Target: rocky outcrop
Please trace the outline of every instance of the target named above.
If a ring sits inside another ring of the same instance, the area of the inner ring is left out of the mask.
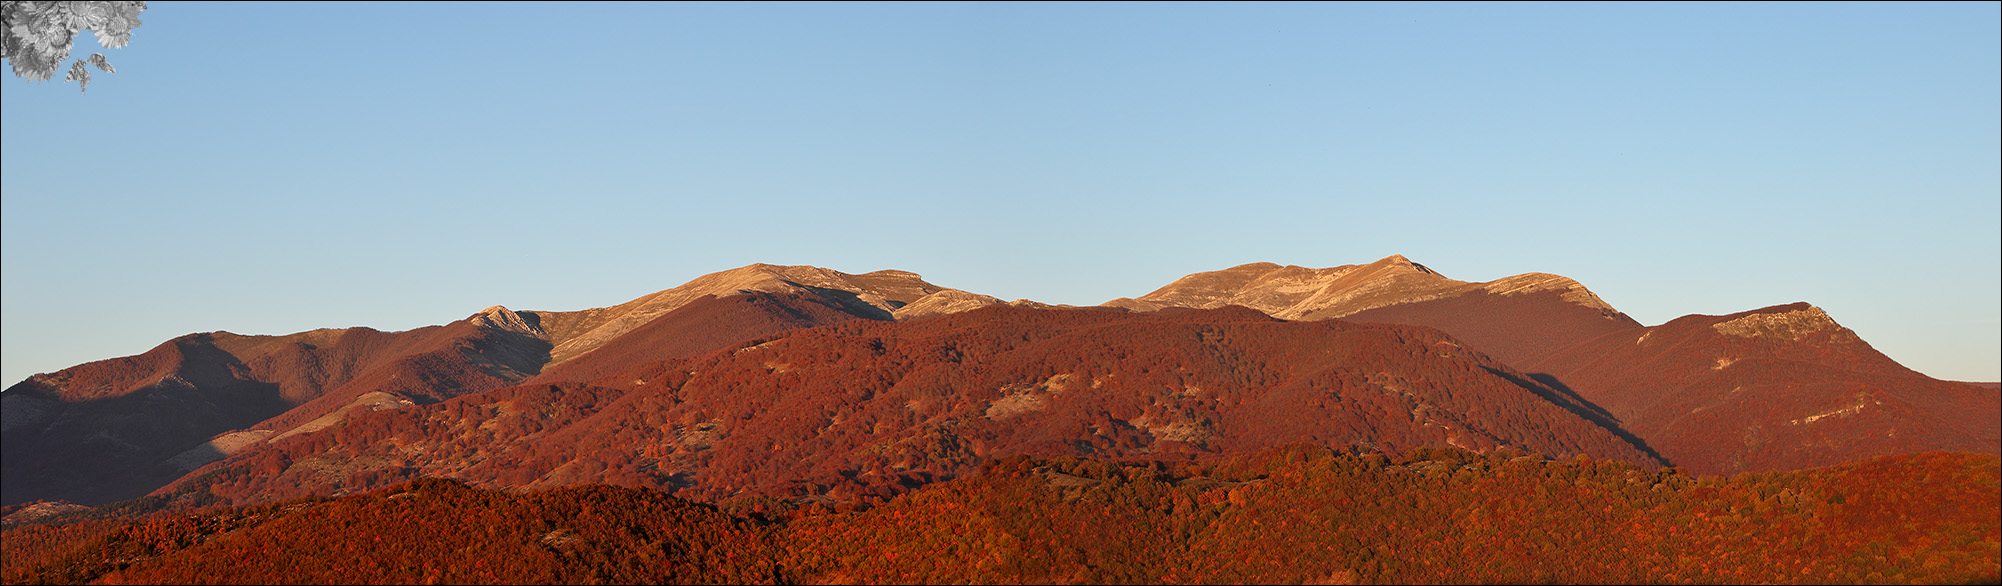
[[[526,316],[510,310],[503,306],[494,305],[468,318],[475,326],[485,328],[516,333],[538,338],[546,339],[546,334],[539,326],[540,318],[531,313]]]
[[[893,312],[895,319],[902,320],[927,316],[961,312],[991,305],[1004,304],[1002,300],[994,297],[957,290],[948,289],[927,295],[914,302],[899,308]]]
[[[1790,340],[1800,340],[1813,333],[1832,330],[1839,331],[1846,330],[1819,308],[1809,305],[1804,308],[1774,313],[1753,313],[1740,318],[1713,324],[1712,328],[1716,331],[1728,335],[1749,338],[1763,337]]]

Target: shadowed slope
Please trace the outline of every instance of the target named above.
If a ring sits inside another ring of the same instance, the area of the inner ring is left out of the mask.
[[[241,361],[216,347],[214,335],[196,334],[175,339],[140,355],[89,363],[54,373],[37,375],[0,393],[0,411],[6,416],[0,446],[5,472],[0,478],[5,504],[58,499],[94,504],[136,497],[185,473],[166,460],[225,430],[246,427],[291,407],[276,385],[257,381]]]
[[[509,386],[537,373],[548,360],[549,345],[542,332],[531,324],[532,318],[495,306],[465,320],[412,332],[425,332],[392,358],[377,363],[311,401],[255,426],[254,431],[277,433],[273,439],[324,428],[338,421],[348,410],[360,407],[377,410],[437,402],[454,397]]]
[[[242,336],[225,332],[184,336],[138,356],[96,362],[28,379],[5,391],[4,491],[6,504],[46,499],[95,504],[139,496],[223,455],[320,419],[361,404],[380,406],[437,401],[460,393],[504,386],[538,370],[549,347],[521,324],[502,324],[513,313],[498,307],[455,324],[390,333],[364,328],[313,331],[285,336]]]

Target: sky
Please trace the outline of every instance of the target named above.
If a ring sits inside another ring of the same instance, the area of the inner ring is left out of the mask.
[[[814,265],[855,274],[894,267],[936,284],[1003,298],[1083,305],[1143,295],[1184,275],[1258,261],[1328,268],[1402,254],[1451,278],[1479,282],[1532,271],[1570,276],[1643,324],[1809,301],[1904,365],[1945,380],[2002,381],[2002,3],[1556,4],[1281,3],[939,4],[234,3],[152,2],[126,48],[103,50],[117,74],[96,73],[86,95],[72,83],[0,79],[0,378],[7,384],[93,360],[132,355],[187,333],[283,334],[333,326],[401,330],[459,320],[488,306],[560,311],[609,306],[748,263]],[[72,58],[100,50],[84,33]]]

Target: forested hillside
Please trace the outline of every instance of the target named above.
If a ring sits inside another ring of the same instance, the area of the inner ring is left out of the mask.
[[[1967,454],[1909,454],[1808,471],[1701,478],[1585,458],[1554,460],[1512,451],[1418,450],[1400,457],[1303,445],[1208,461],[1173,464],[1023,456],[994,462],[979,474],[930,486],[874,506],[792,508],[771,498],[698,505],[647,489],[588,486],[524,493],[494,492],[431,479],[344,498],[315,497],[242,509],[9,528],[5,533],[7,583],[194,583],[522,582],[831,583],[1472,583],[1992,583],[2002,577],[1998,457]]]

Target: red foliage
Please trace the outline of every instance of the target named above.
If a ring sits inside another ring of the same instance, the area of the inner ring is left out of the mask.
[[[2001,578],[2002,457],[1937,453],[1882,458],[1827,469],[1707,479],[1585,458],[1552,461],[1519,452],[1424,448],[1400,456],[1299,445],[1191,463],[1016,457],[992,461],[978,474],[938,484],[868,507],[807,507],[760,522],[648,490],[590,486],[518,494],[475,490],[454,482],[426,480],[341,499],[320,498],[135,520],[8,530],[5,583],[583,583],[1856,583],[1992,583]]]
[[[1508,295],[1499,295],[1483,291],[1473,292],[1432,300],[1391,305],[1363,311],[1341,318],[1347,321],[1417,325],[1437,328],[1464,343],[1507,363],[1518,366],[1531,364],[1561,349],[1609,333],[1643,327],[1624,313],[1588,307],[1564,300],[1558,291]]]

